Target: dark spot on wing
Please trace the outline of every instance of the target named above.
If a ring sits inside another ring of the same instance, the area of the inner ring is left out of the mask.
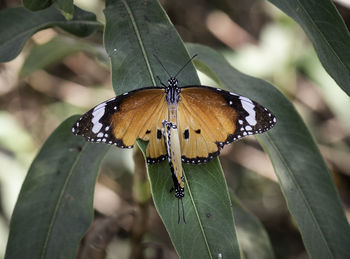
[[[162,133],[160,129],[157,129],[157,139],[161,139],[162,137]]]
[[[151,132],[152,131],[148,130],[147,129],[146,134],[150,134]]]
[[[189,139],[189,131],[187,128],[184,132],[184,137],[185,139]]]
[[[200,134],[202,132],[200,131],[202,130],[198,129],[194,131],[196,132],[194,133]]]

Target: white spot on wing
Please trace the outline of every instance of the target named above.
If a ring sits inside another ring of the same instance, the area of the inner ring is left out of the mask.
[[[251,100],[245,97],[241,96],[238,98],[240,98],[242,106],[244,109],[244,110],[248,112],[248,116],[245,117],[246,121],[251,125],[253,126],[257,124],[256,117],[256,113],[254,109],[255,106]]]
[[[105,110],[106,102],[104,102],[95,107],[92,113],[93,118],[92,118],[91,122],[93,123],[92,132],[96,134],[100,131],[103,125],[99,121],[103,116],[105,114]]]

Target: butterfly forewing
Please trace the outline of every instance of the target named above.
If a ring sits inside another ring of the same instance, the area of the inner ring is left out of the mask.
[[[203,86],[188,86],[181,88],[179,107],[179,128],[181,136],[180,140],[182,153],[182,161],[186,163],[200,163],[207,162],[219,154],[221,148],[226,144],[245,136],[264,132],[272,127],[276,122],[275,118],[270,111],[257,103],[245,97],[219,89]]]
[[[74,125],[72,129],[74,134],[84,136],[88,141],[95,142],[103,142],[125,148],[130,148],[134,145],[137,138],[150,142],[146,151],[147,158],[153,161],[164,160],[166,155],[166,151],[163,138],[157,138],[157,132],[162,126],[162,122],[165,118],[166,114],[166,102],[164,89],[150,87],[129,92],[111,99],[98,105],[82,116]]]

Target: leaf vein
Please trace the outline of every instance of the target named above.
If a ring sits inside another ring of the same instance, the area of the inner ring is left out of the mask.
[[[40,258],[41,259],[45,258],[45,255],[47,251],[47,248],[52,230],[57,217],[57,213],[62,203],[63,198],[63,194],[64,194],[67,187],[69,181],[78,162],[79,161],[82,154],[86,147],[87,147],[88,143],[86,141],[83,146],[81,151],[79,153],[73,164],[63,185],[53,213],[52,218],[49,225],[47,234],[45,240]]]

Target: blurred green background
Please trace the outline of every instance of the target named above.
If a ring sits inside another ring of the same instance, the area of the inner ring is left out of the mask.
[[[233,66],[244,73],[268,80],[282,91],[298,110],[314,137],[331,171],[341,197],[346,214],[350,220],[350,188],[350,103],[347,95],[339,88],[322,67],[308,38],[296,23],[268,2],[257,0],[233,1],[225,0],[215,1],[211,0],[175,1],[160,1],[184,41],[208,45],[222,52]],[[107,58],[102,45],[102,30],[84,40],[68,37],[51,28],[35,34],[18,57],[9,63],[0,63],[0,259],[4,257],[11,215],[21,186],[32,160],[50,133],[66,118],[74,114],[81,114],[97,104],[113,96]],[[277,258],[308,258],[302,243],[300,235],[288,211],[271,164],[254,137],[248,137],[225,148],[220,158],[230,190],[238,196],[243,206],[257,216],[268,232]],[[122,150],[112,147],[103,162],[95,193],[96,225],[111,218],[121,211],[135,208],[131,201],[134,166],[133,156],[139,157],[140,153],[136,150]],[[149,219],[151,227],[144,238],[154,245],[148,248],[148,253],[155,258],[178,258],[153,205],[151,206]],[[108,246],[109,255],[118,254],[118,258],[128,258],[130,247],[128,234],[132,226],[126,217],[115,231]],[[104,2],[97,0],[73,1],[81,8],[95,12],[102,23]],[[346,23],[350,25],[350,1],[343,0],[334,2]],[[0,9],[20,5],[20,1],[1,1]],[[211,80],[201,74],[202,84],[213,85]]]

